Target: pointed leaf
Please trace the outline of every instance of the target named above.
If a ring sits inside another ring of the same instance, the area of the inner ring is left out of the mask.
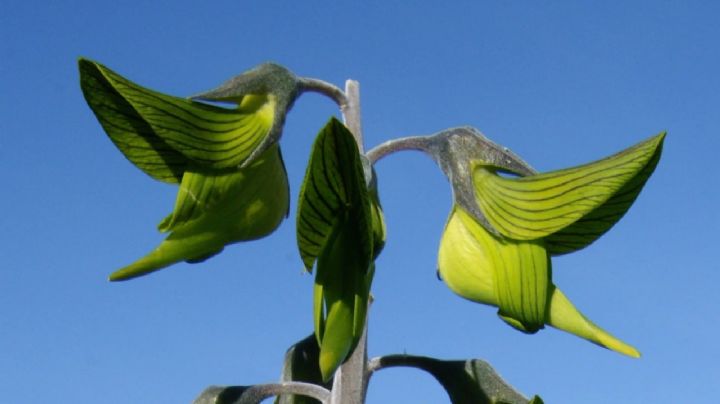
[[[236,404],[243,395],[251,386],[212,386],[205,389],[193,402],[193,404]]]
[[[505,178],[479,164],[475,168],[473,177],[479,203],[482,211],[492,226],[505,236],[517,240],[530,240],[544,237],[568,227],[607,202],[635,178],[649,173],[643,169],[647,166],[657,162],[654,158],[658,153],[665,134],[660,134],[610,157],[582,166],[520,178]],[[619,218],[617,212],[626,210],[630,203],[610,204],[607,209],[611,216]],[[638,179],[631,192],[636,194],[644,180]],[[619,197],[623,202],[625,197]]]
[[[282,382],[292,381],[306,382],[322,386],[328,389],[332,386],[332,379],[326,383],[323,383],[319,365],[319,359],[320,349],[316,338],[313,334],[290,347],[285,356],[285,360],[281,380]],[[288,394],[277,397],[275,401],[276,404],[319,404],[319,400],[305,396]]]
[[[392,355],[392,356],[380,358],[381,363],[386,362],[392,366],[406,366],[418,368],[429,373],[441,384],[448,394],[452,404],[492,404],[496,403],[519,404],[528,404],[529,400],[503,380],[487,362],[477,359],[463,361],[459,360],[445,361],[427,357],[404,355]]]

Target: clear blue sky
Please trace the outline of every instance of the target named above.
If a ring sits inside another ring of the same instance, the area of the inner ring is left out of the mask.
[[[437,246],[451,203],[449,184],[429,158],[411,152],[387,157],[377,167],[390,238],[378,264],[370,322],[370,356],[404,352],[453,359],[476,357],[488,359],[507,380],[526,394],[538,393],[549,403],[713,402],[720,394],[719,299],[720,269],[715,238],[720,224],[717,170],[720,127],[720,5],[711,1],[549,2],[225,1],[137,1],[4,1],[0,23],[0,170],[3,174],[0,245],[0,401],[11,403],[188,403],[209,384],[254,384],[277,379],[286,347],[311,332],[311,276],[304,275],[294,239],[295,202],[314,134],[337,108],[319,95],[303,96],[288,117],[282,144],[291,180],[293,203],[290,220],[266,240],[229,247],[225,253],[200,265],[180,264],[153,275],[120,284],[106,282],[107,274],[145,254],[163,238],[154,227],[172,208],[176,188],[155,182],[126,161],[106,137],[80,94],[76,61],[80,55],[98,60],[138,83],[181,97],[205,90],[263,61],[278,61],[297,73],[341,84],[349,77],[360,81],[366,147],[394,137],[430,133],[452,126],[473,125],[541,170],[561,168],[607,156],[664,129],[669,132],[660,166],[629,213],[610,233],[586,250],[554,260],[554,279],[579,308],[600,325],[641,350],[643,358],[632,360],[551,328],[527,337],[498,320],[495,309],[467,302],[451,293],[435,276]],[[369,403],[447,403],[441,387],[418,371],[393,369],[379,372],[370,383]]]

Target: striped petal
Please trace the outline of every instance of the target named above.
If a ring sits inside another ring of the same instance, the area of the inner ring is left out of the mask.
[[[500,176],[480,163],[476,164],[473,174],[476,193],[481,210],[492,226],[504,236],[516,240],[532,240],[548,236],[567,228],[569,233],[562,234],[551,244],[554,252],[568,252],[587,245],[609,229],[624,213],[632,203],[657,163],[665,133],[662,133],[608,158],[582,166],[520,178],[508,178]],[[581,235],[577,240],[562,241],[574,233]],[[587,221],[570,226],[587,216]]]
[[[106,69],[100,65],[85,59],[79,59],[79,65],[81,86],[85,99],[105,131],[113,142],[130,161],[148,175],[160,181],[179,184],[189,159],[174,149],[166,142],[158,136],[149,124],[135,109],[113,86],[111,82],[107,80],[103,74]]]
[[[368,191],[361,159],[354,137],[342,123],[332,118],[316,138],[300,194],[297,218],[297,238],[299,250],[306,268],[309,272],[316,266],[314,297],[314,315],[315,331],[320,348],[320,368],[324,380],[328,380],[355,347],[364,327],[373,272],[372,260],[376,243],[374,239],[382,227],[375,216],[379,215],[379,210],[372,210],[372,196]]]
[[[456,206],[450,216],[441,240],[438,262],[438,269],[443,280],[453,292],[471,301],[498,307],[500,317],[510,325],[521,331],[531,333],[541,328],[546,324],[588,340],[601,346],[632,357],[641,356],[636,349],[613,336],[582,315],[560,290],[550,282],[550,262],[542,246],[534,242],[517,242],[498,238],[489,233],[466,212],[461,208]]]
[[[367,257],[367,268],[373,253],[371,204],[357,147],[353,137],[344,125],[333,118],[322,130],[315,141],[310,161],[301,189],[298,203],[297,226],[297,238],[299,250],[306,269],[311,272],[315,261],[326,244],[335,224],[346,214],[351,215],[360,227],[361,243],[359,247],[362,251],[361,256]]]
[[[242,164],[270,133],[277,107],[275,95],[269,94],[258,94],[243,97],[237,109],[223,108],[156,92],[135,84],[102,65],[81,59],[81,82],[88,101],[111,138],[132,162],[154,177],[168,177],[166,172],[148,172],[145,162],[156,164],[171,156],[170,162],[189,160],[203,167],[217,169],[236,167]],[[130,128],[135,121],[143,122],[134,133]],[[116,124],[124,115],[128,115],[123,126]],[[140,147],[142,152],[130,150]]]
[[[185,172],[176,203],[175,211],[160,224],[160,229],[169,233],[166,239],[146,256],[112,274],[110,280],[125,280],[155,271],[181,261],[198,262],[218,253],[228,244],[256,239],[267,235],[276,229],[288,213],[289,197],[287,175],[280,155],[279,146],[275,144],[250,164],[242,169],[219,172],[190,168]]]
[[[467,299],[499,307],[498,315],[511,326],[524,332],[533,333],[544,327],[548,290],[550,286],[550,262],[543,246],[536,242],[518,242],[511,240],[504,240],[491,234],[460,207],[456,207],[452,212],[442,238],[439,257],[439,270],[442,278],[454,292]]]
[[[662,148],[662,143],[656,149],[651,158],[641,171],[630,180],[603,204],[598,207],[569,226],[546,237],[545,243],[550,254],[554,256],[574,252],[591,244],[611,228],[621,219],[636,199],[659,162]]]

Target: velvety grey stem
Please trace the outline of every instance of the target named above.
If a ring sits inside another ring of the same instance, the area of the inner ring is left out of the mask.
[[[296,382],[283,382],[276,383],[256,385],[249,387],[241,396],[236,404],[257,404],[269,397],[285,394],[293,394],[307,396],[318,400],[325,404],[329,403],[330,393],[327,389],[310,383]]]
[[[366,155],[370,162],[372,164],[389,154],[402,150],[412,150],[427,151],[428,143],[428,136],[411,136],[409,137],[400,138],[387,141],[371,149]]]
[[[362,131],[359,86],[359,82],[352,80],[346,80],[345,94],[347,98],[347,103],[340,106],[344,119],[345,124],[354,136],[360,152],[362,154],[364,153],[363,136]]]
[[[370,374],[368,370],[367,341],[367,322],[366,324],[363,333],[353,353],[335,373],[330,402],[332,404],[363,404],[365,400]]]
[[[300,88],[301,91],[315,92],[326,96],[334,101],[342,110],[348,102],[346,95],[341,89],[331,83],[322,80],[311,78],[303,78],[299,78]]]

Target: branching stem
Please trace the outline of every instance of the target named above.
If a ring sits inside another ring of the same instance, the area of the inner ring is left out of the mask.
[[[385,142],[371,149],[366,155],[370,162],[372,164],[389,154],[402,150],[412,150],[427,151],[428,143],[428,137],[424,136],[412,136],[403,138],[393,139]]]
[[[324,404],[329,404],[330,392],[326,389],[320,386],[314,384],[301,382],[281,382],[279,383],[274,383],[255,385],[250,387],[244,391],[238,403],[243,404],[255,404],[261,402],[267,398],[274,396],[293,394],[306,396],[314,398],[320,401]]]
[[[299,79],[301,91],[314,92],[324,95],[333,100],[342,110],[348,103],[346,95],[342,90],[333,84],[319,79],[303,77]]]

